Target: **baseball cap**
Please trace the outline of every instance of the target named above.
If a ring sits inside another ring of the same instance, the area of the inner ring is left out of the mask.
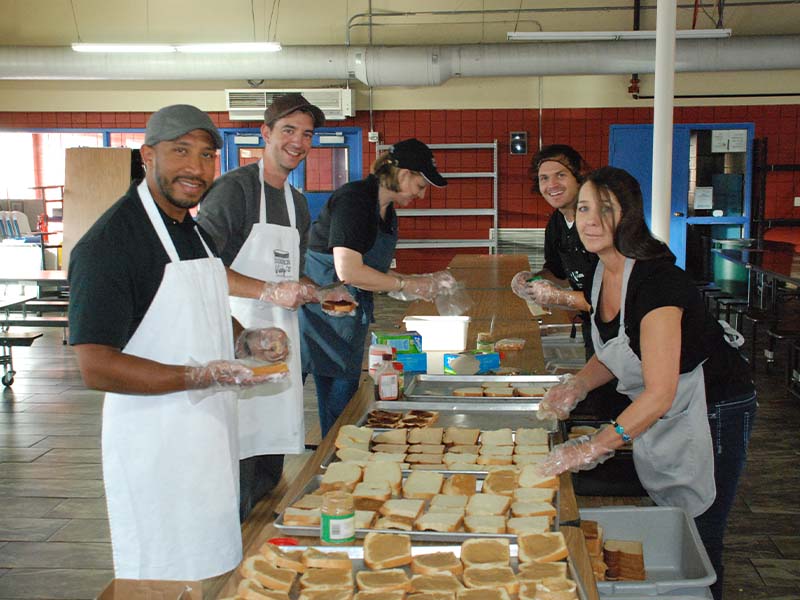
[[[322,127],[325,122],[325,117],[323,111],[311,103],[299,93],[291,93],[276,97],[264,113],[264,123],[269,124],[298,110],[305,108],[309,109],[313,116],[314,128]]]
[[[222,137],[211,119],[206,113],[191,105],[179,104],[165,107],[153,114],[148,121],[145,133],[145,145],[154,146],[160,142],[174,140],[193,130],[200,129],[206,131],[211,135],[216,148],[221,148],[223,144]]]
[[[390,157],[396,161],[396,166],[418,172],[431,184],[437,187],[445,187],[448,183],[439,173],[436,168],[436,162],[432,152],[428,146],[419,140],[412,138],[395,143],[389,150]]]

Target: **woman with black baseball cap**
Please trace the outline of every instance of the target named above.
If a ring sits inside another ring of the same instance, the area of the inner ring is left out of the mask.
[[[448,184],[438,171],[431,149],[419,140],[409,139],[398,142],[378,157],[366,179],[346,184],[334,192],[311,227],[304,274],[322,287],[339,281],[347,284],[358,305],[351,315],[334,319],[323,312],[321,305],[304,305],[300,313],[301,348],[304,373],[313,373],[316,384],[322,434],[326,434],[357,389],[361,373],[365,340],[373,312],[372,292],[396,292],[405,300],[421,299],[431,301],[456,283],[448,272],[419,275],[402,275],[389,270],[398,240],[396,207],[404,208],[425,195],[428,186],[444,187]]]

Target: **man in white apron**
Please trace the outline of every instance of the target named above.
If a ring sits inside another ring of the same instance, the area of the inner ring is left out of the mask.
[[[108,391],[103,408],[102,459],[116,577],[140,579],[194,580],[211,577],[233,569],[241,561],[242,545],[237,509],[238,485],[237,384],[256,383],[252,370],[234,360],[233,333],[228,301],[229,290],[225,266],[214,255],[187,210],[197,204],[213,182],[216,152],[223,140],[208,116],[193,106],[174,104],[152,115],[141,152],[147,175],[141,184],[134,183],[125,195],[99,218],[73,249],[70,264],[70,341],[75,349],[86,386]],[[239,278],[238,284],[252,284],[257,296],[258,283]]]
[[[324,113],[298,93],[278,97],[267,109],[261,131],[265,143],[261,160],[228,172],[217,180],[200,206],[198,221],[212,236],[223,261],[233,271],[270,282],[284,282],[282,293],[273,295],[273,306],[242,298],[231,298],[232,315],[246,328],[276,326],[287,332],[291,344],[289,381],[272,389],[259,388],[257,392],[240,397],[240,516],[243,521],[258,501],[271,491],[282,475],[284,454],[298,454],[304,451],[303,395],[300,368],[300,340],[296,309],[300,304],[317,300],[314,287],[300,283],[311,219],[305,197],[289,185],[288,176],[307,155],[311,148],[314,129],[324,124]]]

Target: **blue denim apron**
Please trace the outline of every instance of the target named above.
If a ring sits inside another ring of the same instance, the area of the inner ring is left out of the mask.
[[[373,320],[373,293],[350,286],[346,287],[358,303],[354,316],[331,317],[322,312],[320,304],[305,304],[299,311],[302,365],[303,372],[321,376],[348,379],[358,379],[361,375],[365,342],[369,325]],[[393,210],[390,233],[384,232],[380,226],[373,247],[362,256],[364,264],[384,273],[389,270],[398,240],[397,217]],[[335,271],[333,255],[307,250],[305,265],[305,275],[321,286],[339,281]],[[379,205],[376,197],[374,218],[380,223]]]

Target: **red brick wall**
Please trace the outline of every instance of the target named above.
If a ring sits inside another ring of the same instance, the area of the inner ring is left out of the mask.
[[[431,110],[374,111],[373,127],[387,144],[408,137],[416,137],[428,143],[498,142],[500,227],[544,227],[551,210],[541,197],[531,193],[527,170],[539,139],[538,111],[517,109]],[[800,164],[800,106],[796,105],[767,106],[684,107],[675,109],[675,123],[754,122],[757,137],[768,137],[769,164]],[[610,124],[652,123],[652,108],[550,109],[543,111],[542,143],[566,143],[578,149],[591,166],[602,166],[608,159],[608,134]],[[143,128],[150,113],[48,113],[0,112],[0,127],[27,128],[53,127],[64,128]],[[421,217],[401,219],[401,236],[405,238],[485,238],[492,221],[489,217]],[[474,208],[491,206],[491,180],[486,179],[451,180],[445,190],[433,189],[424,200],[415,203],[416,207]],[[766,216],[773,218],[800,218],[800,208],[793,207],[793,196],[800,196],[800,172],[773,172],[767,178]],[[454,254],[466,250],[398,250],[398,268],[406,272],[434,270],[445,266]],[[486,151],[450,151],[436,152],[441,171],[491,171],[491,161]],[[357,126],[363,129],[363,164],[365,175],[374,159],[374,145],[368,143],[366,137],[369,126],[368,112],[360,112],[357,117],[333,123],[342,126]],[[514,156],[509,154],[508,140],[510,131],[528,131],[529,155]],[[258,127],[261,123],[233,122],[224,111],[210,114],[219,127]]]

